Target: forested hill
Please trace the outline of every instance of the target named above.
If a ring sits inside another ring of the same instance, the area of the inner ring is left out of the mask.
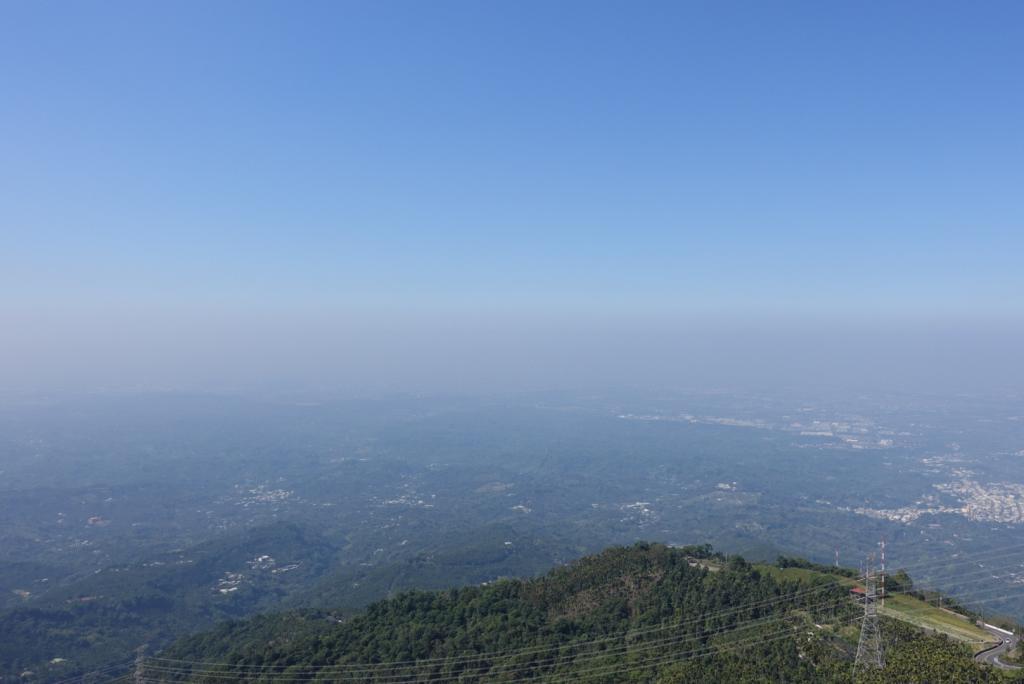
[[[738,557],[725,558],[706,547],[673,548],[642,544],[627,548],[613,548],[531,580],[505,580],[486,585],[436,592],[407,592],[372,605],[364,613],[344,622],[328,613],[289,613],[224,624],[215,630],[182,640],[146,662],[141,678],[159,681],[241,681],[428,682],[512,681],[667,682],[851,682],[860,608],[849,596],[849,584],[823,572],[782,573],[751,565]],[[1007,675],[974,663],[966,647],[886,619],[883,624],[887,666],[856,681],[943,682],[1005,681]]]

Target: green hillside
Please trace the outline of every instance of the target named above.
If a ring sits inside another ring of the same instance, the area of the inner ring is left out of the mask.
[[[880,614],[922,629],[946,636],[969,646],[976,652],[985,648],[993,643],[991,635],[987,632],[974,624],[970,617],[944,608],[940,608],[910,593],[892,593],[879,607]],[[825,575],[834,576],[835,580],[848,587],[862,586],[855,578],[834,573],[841,572],[821,566],[816,569],[808,567],[782,567],[763,565],[757,565],[759,569],[777,578],[808,581]]]
[[[358,616],[342,621],[328,613],[304,611],[223,624],[215,630],[182,640],[145,663],[145,677],[152,680],[209,682],[242,681],[489,682],[533,681],[564,682],[850,682],[860,608],[849,596],[850,578],[810,569],[755,566],[738,557],[725,558],[704,547],[674,549],[660,545],[640,544],[587,557],[532,580],[505,580],[490,584],[435,592],[408,592],[374,604]],[[968,646],[898,621],[883,617],[888,666],[864,681],[943,682],[1007,681],[1008,675],[973,663]],[[906,602],[902,600],[890,603],[893,613]]]
[[[977,651],[991,644],[993,640],[991,635],[974,624],[969,618],[948,610],[936,607],[918,598],[904,595],[887,597],[884,607],[879,608],[880,614],[895,618],[921,628],[946,635],[955,640],[963,642]]]

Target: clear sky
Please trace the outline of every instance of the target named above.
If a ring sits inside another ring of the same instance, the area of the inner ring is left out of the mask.
[[[256,377],[419,388],[459,374],[486,384],[536,371],[527,385],[572,383],[582,378],[688,380],[698,367],[756,372],[759,353],[775,348],[773,366],[814,374],[795,360],[798,339],[821,357],[814,368],[844,365],[857,377],[885,350],[901,349],[880,377],[938,345],[947,351],[913,374],[926,377],[954,358],[985,357],[987,379],[1012,383],[1024,376],[1016,351],[1024,315],[1024,3],[1014,2],[374,2],[4,2],[0,9],[0,365],[8,384],[241,384]],[[874,335],[851,357],[850,335]],[[612,364],[637,355],[650,360],[644,368]]]

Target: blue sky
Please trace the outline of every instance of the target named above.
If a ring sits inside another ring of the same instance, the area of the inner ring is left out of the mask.
[[[10,2],[0,7],[0,304],[19,329],[6,351],[28,349],[41,338],[83,334],[74,317],[110,316],[110,329],[147,326],[132,312],[145,311],[173,329],[174,317],[216,312],[249,317],[305,310],[311,318],[345,312],[459,316],[638,316],[664,321],[681,316],[731,317],[737,321],[782,317],[923,318],[951,325],[979,318],[1016,324],[1024,312],[1024,87],[1024,5],[1017,3],[373,2]]]

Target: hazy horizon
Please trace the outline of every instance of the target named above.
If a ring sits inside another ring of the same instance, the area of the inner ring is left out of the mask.
[[[931,391],[1011,391],[1024,381],[1024,317],[1023,90],[1015,86],[1023,69],[1020,4],[904,3],[897,7],[773,6],[589,3],[445,3],[308,3],[298,12],[273,3],[9,4],[2,10],[3,164],[0,179],[0,385],[6,391],[91,391],[103,388],[239,389],[332,387],[340,391],[474,392],[586,387],[611,384],[721,386],[832,386]]]
[[[909,320],[894,317],[784,316],[521,315],[472,313],[381,315],[284,311],[259,315],[231,310],[209,313],[191,310],[169,317],[159,312],[102,313],[51,318],[48,312],[34,312],[14,321],[4,339],[4,358],[15,360],[6,368],[5,388],[12,393],[154,390],[257,392],[329,392],[354,396],[385,393],[480,394],[617,387],[771,390],[913,392],[941,394],[1019,392],[1024,373],[1017,356],[1024,343],[1024,328],[1012,323],[982,319]]]

